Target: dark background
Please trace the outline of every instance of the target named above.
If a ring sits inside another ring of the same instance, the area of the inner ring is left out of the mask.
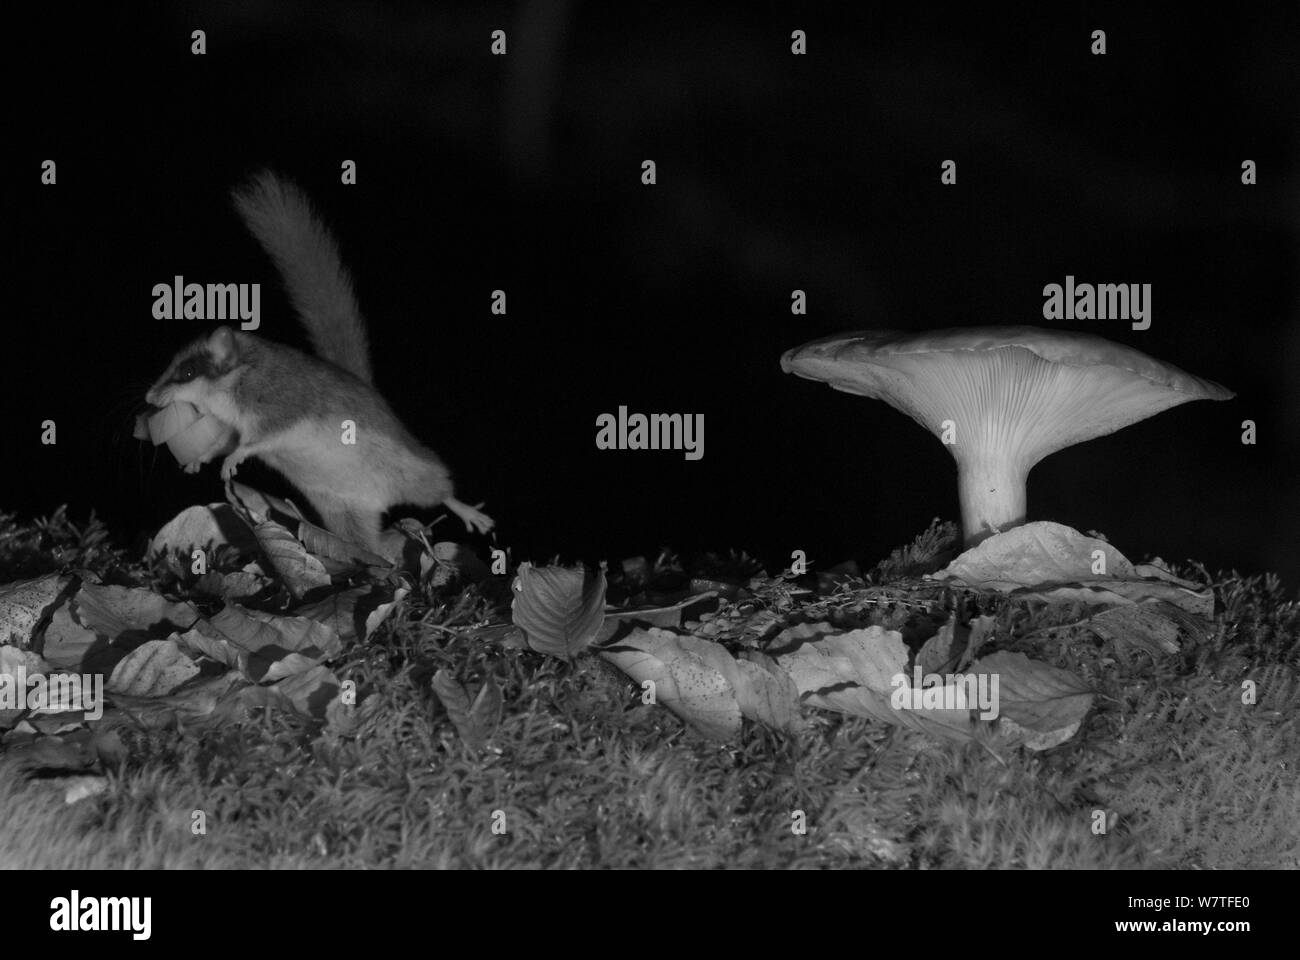
[[[377,384],[412,428],[454,466],[462,499],[485,502],[517,559],[619,558],[669,544],[683,551],[748,547],[775,568],[797,547],[823,566],[851,556],[870,563],[923,529],[932,517],[957,518],[955,465],[938,440],[892,408],[780,373],[782,350],[836,330],[1042,324],[1043,285],[1065,281],[1153,283],[1153,327],[1139,334],[1125,321],[1060,322],[1122,342],[1237,390],[1235,401],[1193,403],[1049,457],[1030,474],[1029,516],[1102,532],[1134,560],[1153,554],[1300,580],[1300,294],[1296,280],[1300,210],[1300,35],[1294,3],[1208,14],[1192,6],[1139,10],[1079,3],[1064,9],[849,4],[836,13],[771,3],[479,3],[463,5],[172,3],[149,15],[51,6],[11,32],[3,207],[8,262],[0,507],[29,517],[68,503],[76,520],[95,509],[126,540],[153,530],[186,504],[222,498],[216,467],[189,478],[168,455],[129,438],[131,406],[179,347],[211,324],[153,320],[151,287],[181,273],[189,282],[262,282],[264,335],[302,345],[272,267],[229,209],[228,188],[265,164],[305,187],[337,234],[371,326]],[[705,414],[705,456],[595,450],[595,418],[623,404],[633,411]],[[508,317],[488,313],[492,289],[508,291]],[[490,32],[507,30],[509,55],[489,56]],[[792,289],[808,291],[809,315],[790,315]],[[58,186],[39,185],[43,159],[58,161]],[[207,56],[189,55],[192,29],[207,30]],[[1240,185],[1241,160],[1257,161],[1259,185]],[[339,185],[340,163],[358,162],[358,186]],[[1107,30],[1108,54],[1090,55],[1090,31]],[[792,29],[808,32],[808,55],[790,55]],[[39,444],[44,419],[58,422],[58,446]],[[1257,421],[1259,445],[1242,446],[1240,422]],[[658,185],[640,185],[642,160],[657,161]],[[943,160],[958,162],[958,185],[939,184]]]

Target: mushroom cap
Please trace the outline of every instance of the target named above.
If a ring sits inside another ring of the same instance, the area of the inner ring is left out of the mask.
[[[781,358],[782,370],[810,379],[825,381],[835,389],[884,400],[939,435],[946,419],[957,424],[957,441],[951,451],[959,461],[981,449],[996,448],[1005,456],[1014,457],[1024,471],[1053,451],[1112,432],[1181,403],[1199,399],[1229,400],[1234,392],[1126,346],[1093,335],[1031,327],[974,327],[922,332],[871,331],[834,335],[787,351]],[[965,442],[974,430],[976,443]]]

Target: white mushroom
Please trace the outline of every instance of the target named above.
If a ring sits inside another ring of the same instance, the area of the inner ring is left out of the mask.
[[[913,333],[874,331],[835,335],[787,351],[780,360],[783,371],[826,382],[836,389],[884,400],[944,440],[956,460],[964,535],[968,548],[992,534],[1023,523],[1026,517],[1026,477],[1040,459],[1065,447],[1115,431],[1174,406],[1197,399],[1226,400],[1235,395],[1221,385],[1191,375],[1128,347],[1088,334],[1024,327],[982,327]]]

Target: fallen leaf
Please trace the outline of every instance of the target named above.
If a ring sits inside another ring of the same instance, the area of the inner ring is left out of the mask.
[[[100,635],[77,621],[66,604],[55,609],[43,633],[42,653],[53,670],[72,670],[108,674],[126,652],[110,646],[108,637]]]
[[[907,670],[908,651],[900,632],[876,626],[839,633],[831,633],[807,642],[777,658],[780,665],[790,671],[805,704],[872,718],[929,734],[938,738],[963,742],[973,738],[972,715],[979,707],[976,695],[968,698],[966,677],[942,674],[939,681],[917,688],[914,673]]]
[[[134,697],[156,697],[171,694],[199,673],[199,668],[173,639],[148,641],[129,653],[115,668],[106,685],[110,694],[123,694]]]
[[[971,667],[970,673],[998,676],[998,715],[1037,733],[1047,734],[1074,725],[1076,729],[1090,707],[1094,696],[1092,689],[1072,673],[1029,658],[1021,653],[1002,651],[976,661]]]
[[[736,662],[735,697],[743,715],[774,729],[796,733],[806,728],[807,722],[802,713],[798,690],[792,678],[774,659],[759,651],[742,651]]]
[[[322,665],[315,665],[275,683],[273,689],[285,698],[299,714],[318,719],[326,718],[329,704],[338,698],[340,687],[339,681],[333,671]]]
[[[132,632],[166,635],[191,628],[200,616],[198,609],[188,602],[173,602],[147,589],[109,585],[105,586],[83,583],[72,600],[72,611],[80,624],[114,640]]]
[[[389,615],[399,602],[409,594],[410,588],[405,586],[394,589],[381,584],[367,584],[331,594],[315,602],[299,606],[295,611],[297,615],[309,618],[333,628],[341,647],[360,641],[366,641]]]
[[[966,646],[965,639],[968,633],[966,628],[961,628],[959,638],[957,618],[954,612],[934,635],[927,639],[918,652],[915,661],[925,675],[943,672],[956,664]]]
[[[1045,732],[1039,732],[1020,726],[1012,719],[1004,716],[998,719],[999,732],[1013,742],[1035,751],[1042,751],[1057,746],[1073,737],[1082,721],[1075,721],[1057,729]]]
[[[30,677],[47,674],[48,670],[48,665],[41,656],[33,651],[6,644],[0,646],[0,679],[17,677],[20,668]]]
[[[499,719],[502,706],[500,690],[492,676],[488,675],[473,702],[465,687],[443,667],[432,678],[432,687],[464,742],[476,752],[484,748],[489,735]]]
[[[232,480],[227,483],[226,492],[230,505],[242,518],[250,530],[259,523],[269,520],[275,521],[287,526],[306,519],[300,510],[290,501],[268,494],[236,481]]]
[[[500,688],[492,674],[488,673],[478,693],[470,707],[468,716],[470,721],[482,734],[485,740],[500,722],[504,704]]]
[[[1122,554],[1104,540],[1086,536],[1064,525],[1043,521],[1026,524],[990,537],[968,550],[931,578],[970,588],[1001,592],[1021,600],[1041,600],[1051,603],[1077,602],[1093,606],[1164,600],[1200,617],[1213,615],[1213,595],[1211,589],[1177,578],[1156,564],[1134,567]],[[1104,560],[1097,573],[1096,561]]]
[[[1118,644],[1129,644],[1147,653],[1155,660],[1162,654],[1173,654],[1179,652],[1178,625],[1154,608],[1146,604],[1131,604],[1110,608],[1094,615],[1084,623],[1103,640]]]
[[[67,577],[53,574],[29,580],[11,583],[0,587],[0,643],[9,643],[22,647],[28,646],[32,639],[34,630],[63,592],[69,581]]]
[[[0,730],[16,725],[29,712],[33,691],[28,682],[31,678],[45,675],[49,669],[47,663],[33,651],[21,649],[12,645],[2,645],[0,649]]]
[[[775,657],[796,649],[809,641],[813,641],[835,631],[836,627],[825,621],[806,621],[782,629],[766,644],[766,652]],[[765,620],[760,620],[760,626],[768,625],[776,615],[769,611],[759,611],[765,615]]]
[[[739,733],[743,717],[734,686],[727,675],[738,676],[737,662],[717,643],[659,628],[637,627],[615,644],[601,648],[600,655],[626,673],[639,685],[652,681],[656,700],[705,735],[715,739],[726,740]]]
[[[1100,578],[1127,579],[1136,576],[1132,564],[1116,549],[1104,541],[1086,536],[1067,526],[1046,521],[1025,524],[992,536],[961,554],[944,569],[932,575],[932,579],[953,580],[967,586],[1009,590],[1036,584],[1080,581]],[[1104,556],[1104,573],[1092,573],[1097,550]]]
[[[127,694],[114,694],[113,700],[123,713],[142,725],[151,729],[164,728],[182,721],[190,722],[201,721],[212,716],[221,702],[248,684],[235,671],[228,671],[207,679],[199,678],[172,694],[164,696],[135,696]]]
[[[258,595],[276,582],[261,574],[248,570],[221,573],[211,570],[196,581],[195,590],[234,603],[238,603]]]
[[[838,633],[823,633],[817,640],[803,643],[796,650],[778,655],[778,661],[790,674],[801,694],[823,692],[826,688],[848,683],[862,685],[874,692],[888,696],[894,689],[893,678],[907,673],[908,653],[900,632],[877,626]]]
[[[151,542],[147,552],[148,557],[160,555],[171,556],[178,551],[187,561],[193,549],[207,550],[229,544],[246,553],[256,550],[256,541],[247,525],[228,503],[215,503],[204,506],[196,505],[184,509],[160,529]]]
[[[265,521],[255,526],[253,532],[272,569],[277,573],[291,594],[297,598],[318,587],[329,586],[331,578],[319,559],[308,551],[305,546],[282,525],[272,521]]]
[[[957,666],[958,672],[965,672],[976,657],[979,651],[993,636],[996,623],[996,617],[987,615],[973,617],[969,624],[970,631],[967,641],[966,648],[959,660]]]
[[[524,631],[532,649],[558,657],[570,658],[587,648],[598,637],[604,618],[606,580],[603,570],[590,571],[581,567],[546,566],[538,568],[526,562],[519,566],[514,585],[514,598],[512,606],[512,622]]]
[[[184,644],[228,666],[236,666],[247,679],[256,683],[271,682],[309,669],[321,661],[336,657],[342,648],[338,635],[330,625],[302,616],[284,616],[228,605],[208,619],[199,621],[194,629],[180,637]]]

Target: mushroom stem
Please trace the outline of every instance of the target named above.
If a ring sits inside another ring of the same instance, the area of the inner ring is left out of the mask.
[[[972,547],[995,533],[1023,524],[1026,520],[1026,484],[1027,472],[1014,463],[991,457],[983,457],[971,462],[958,461],[958,485],[965,548]]]

